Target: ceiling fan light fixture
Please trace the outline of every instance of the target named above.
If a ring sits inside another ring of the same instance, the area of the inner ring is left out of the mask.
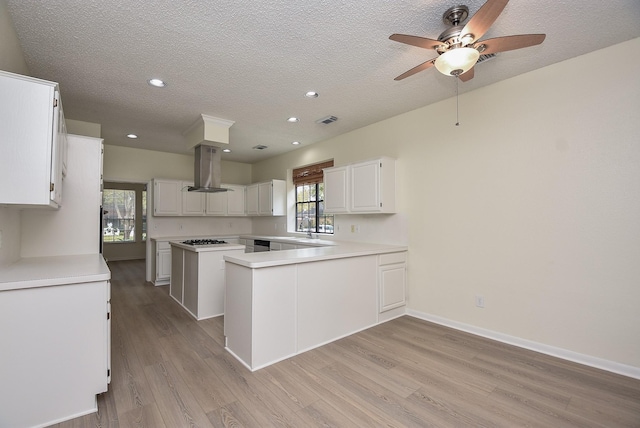
[[[446,51],[437,58],[434,65],[438,71],[447,76],[457,76],[466,72],[474,66],[479,58],[480,54],[475,48],[463,47],[461,48],[456,48]]]

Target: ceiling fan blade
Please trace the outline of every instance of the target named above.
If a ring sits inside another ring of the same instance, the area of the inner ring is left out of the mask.
[[[396,77],[394,80],[398,81],[410,76],[411,76],[419,72],[429,68],[433,66],[435,61],[435,58],[434,58],[423,63]]]
[[[421,37],[401,34],[392,34],[389,38],[391,40],[410,45],[427,49],[433,49],[437,47],[442,45],[443,43],[437,40],[430,39]]]
[[[473,67],[466,72],[458,76],[458,77],[461,81],[466,82],[470,80],[474,77],[474,73],[475,67]]]
[[[482,37],[495,21],[502,11],[508,2],[508,0],[488,0],[474,15],[463,28],[459,35],[462,37],[468,34],[472,35],[473,41],[475,41]]]
[[[546,36],[545,34],[528,34],[524,35],[517,35],[500,37],[477,42],[475,45],[476,49],[481,46],[485,46],[485,50],[480,50],[481,54],[484,55],[518,49],[532,46],[540,44],[543,42]]]

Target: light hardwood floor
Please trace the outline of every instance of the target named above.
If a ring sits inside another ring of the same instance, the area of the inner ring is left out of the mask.
[[[223,349],[223,317],[197,322],[168,296],[168,287],[156,287],[144,281],[144,263],[139,261],[109,263],[112,273],[112,380],[108,392],[99,396],[99,412],[56,425],[63,427],[297,427],[464,427],[640,427],[640,381],[572,363],[453,330],[406,316],[367,330],[253,373],[247,370]]]

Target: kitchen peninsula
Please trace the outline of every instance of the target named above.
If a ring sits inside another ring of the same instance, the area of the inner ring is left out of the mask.
[[[399,316],[405,313],[406,265],[407,246],[357,243],[338,243],[338,245],[271,252],[226,255],[225,323],[224,330],[227,350],[248,368],[253,371]]]

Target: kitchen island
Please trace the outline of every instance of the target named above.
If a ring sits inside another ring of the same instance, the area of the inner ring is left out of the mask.
[[[229,255],[244,254],[244,245],[230,243],[207,245],[188,245],[181,241],[170,241],[171,251],[171,263],[170,296],[188,311],[192,316],[198,320],[224,315],[225,271],[225,263],[223,257]]]
[[[248,368],[253,371],[404,314],[406,282],[406,246],[351,243],[337,243],[332,246],[270,252],[228,255],[224,257],[226,264],[225,317],[224,329],[226,349]]]

